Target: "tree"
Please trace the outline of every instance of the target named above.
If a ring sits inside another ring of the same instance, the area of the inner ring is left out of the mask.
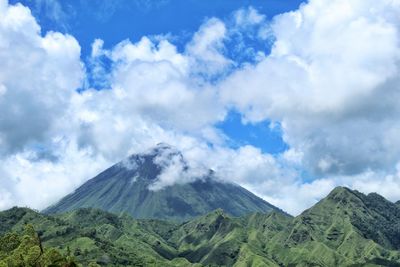
[[[69,255],[66,257],[61,254],[56,248],[43,248],[42,243],[39,236],[32,225],[26,224],[22,234],[12,233],[7,233],[2,237],[0,237],[0,256],[2,259],[0,262],[0,267],[9,266],[7,267],[28,266],[36,266],[40,267],[44,266],[65,267],[72,267],[77,265],[73,257]]]

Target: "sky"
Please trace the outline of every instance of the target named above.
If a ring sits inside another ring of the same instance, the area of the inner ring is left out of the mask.
[[[295,215],[310,207],[337,186],[346,186],[365,193],[378,192],[393,202],[400,199],[400,87],[400,0],[323,0],[295,1],[266,0],[252,1],[238,0],[200,1],[188,0],[138,1],[84,0],[61,1],[57,0],[0,0],[0,211],[16,205],[43,209],[69,193],[104,169],[134,153],[141,153],[162,142],[177,148],[190,164],[190,175],[180,175],[181,166],[170,163],[151,190],[160,190],[171,184],[189,182],[205,169],[212,168],[220,179],[240,184],[269,202]]]

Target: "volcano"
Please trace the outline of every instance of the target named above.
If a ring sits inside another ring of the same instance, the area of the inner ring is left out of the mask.
[[[71,193],[63,198],[57,203],[44,210],[47,214],[64,212],[88,207],[100,209],[114,213],[127,213],[135,218],[144,219],[163,219],[177,221],[184,221],[207,213],[217,209],[221,209],[228,214],[234,216],[240,216],[254,212],[268,213],[274,210],[280,210],[242,187],[236,184],[220,180],[212,170],[210,170],[198,177],[193,177],[189,182],[172,184],[159,188],[155,187],[160,181],[160,176],[168,165],[177,161],[183,166],[183,173],[188,169],[187,164],[181,153],[167,144],[160,144],[145,153],[133,155],[122,161],[112,166],[88,181]]]

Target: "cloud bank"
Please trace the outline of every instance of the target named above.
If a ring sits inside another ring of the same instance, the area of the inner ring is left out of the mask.
[[[295,214],[310,206],[338,185],[346,185],[364,192],[376,191],[393,200],[400,200],[400,140],[400,111],[398,105],[400,4],[396,1],[344,0],[323,1],[311,0],[295,11],[279,15],[269,21],[253,7],[236,11],[228,21],[212,18],[204,22],[180,52],[168,36],[145,36],[138,42],[123,40],[113,47],[105,49],[103,40],[93,40],[92,58],[86,63],[81,62],[80,45],[73,36],[56,32],[43,33],[27,7],[0,2],[0,210],[16,205],[25,205],[41,209],[71,191],[101,170],[133,153],[143,152],[162,141],[178,148],[194,170],[202,170],[202,165],[215,170],[220,178],[241,184],[275,205]],[[215,125],[223,120],[231,108],[241,113],[245,122],[252,123],[268,120],[281,123],[284,141],[290,146],[288,150],[278,155],[270,155],[253,146],[229,147],[229,139]],[[160,159],[166,170],[152,189],[157,189],[179,182],[191,181],[199,173],[185,173],[185,166],[175,156],[171,164]],[[85,87],[90,76],[97,88]],[[264,46],[248,46],[255,40]]]
[[[399,6],[395,1],[383,1],[378,5],[370,1],[330,1],[326,3],[314,0],[303,6],[297,11],[277,16],[270,25],[276,39],[270,55],[258,64],[237,72],[222,85],[223,98],[242,111],[250,121],[258,121],[266,118],[282,122],[285,140],[290,146],[304,151],[304,162],[316,175],[333,174],[353,175],[370,169],[393,169],[399,160],[400,144],[397,137],[399,133],[399,110],[396,100],[399,96],[398,84],[399,74],[398,64],[399,58],[399,22],[397,14]]]

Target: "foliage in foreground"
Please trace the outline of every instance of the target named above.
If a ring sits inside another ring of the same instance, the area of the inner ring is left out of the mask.
[[[0,238],[0,267],[11,266],[9,267],[17,266],[54,266],[73,267],[77,265],[73,258],[69,256],[65,257],[57,250],[53,248],[44,248],[38,235],[31,224],[26,224],[24,231],[20,234],[13,232],[9,232]]]

